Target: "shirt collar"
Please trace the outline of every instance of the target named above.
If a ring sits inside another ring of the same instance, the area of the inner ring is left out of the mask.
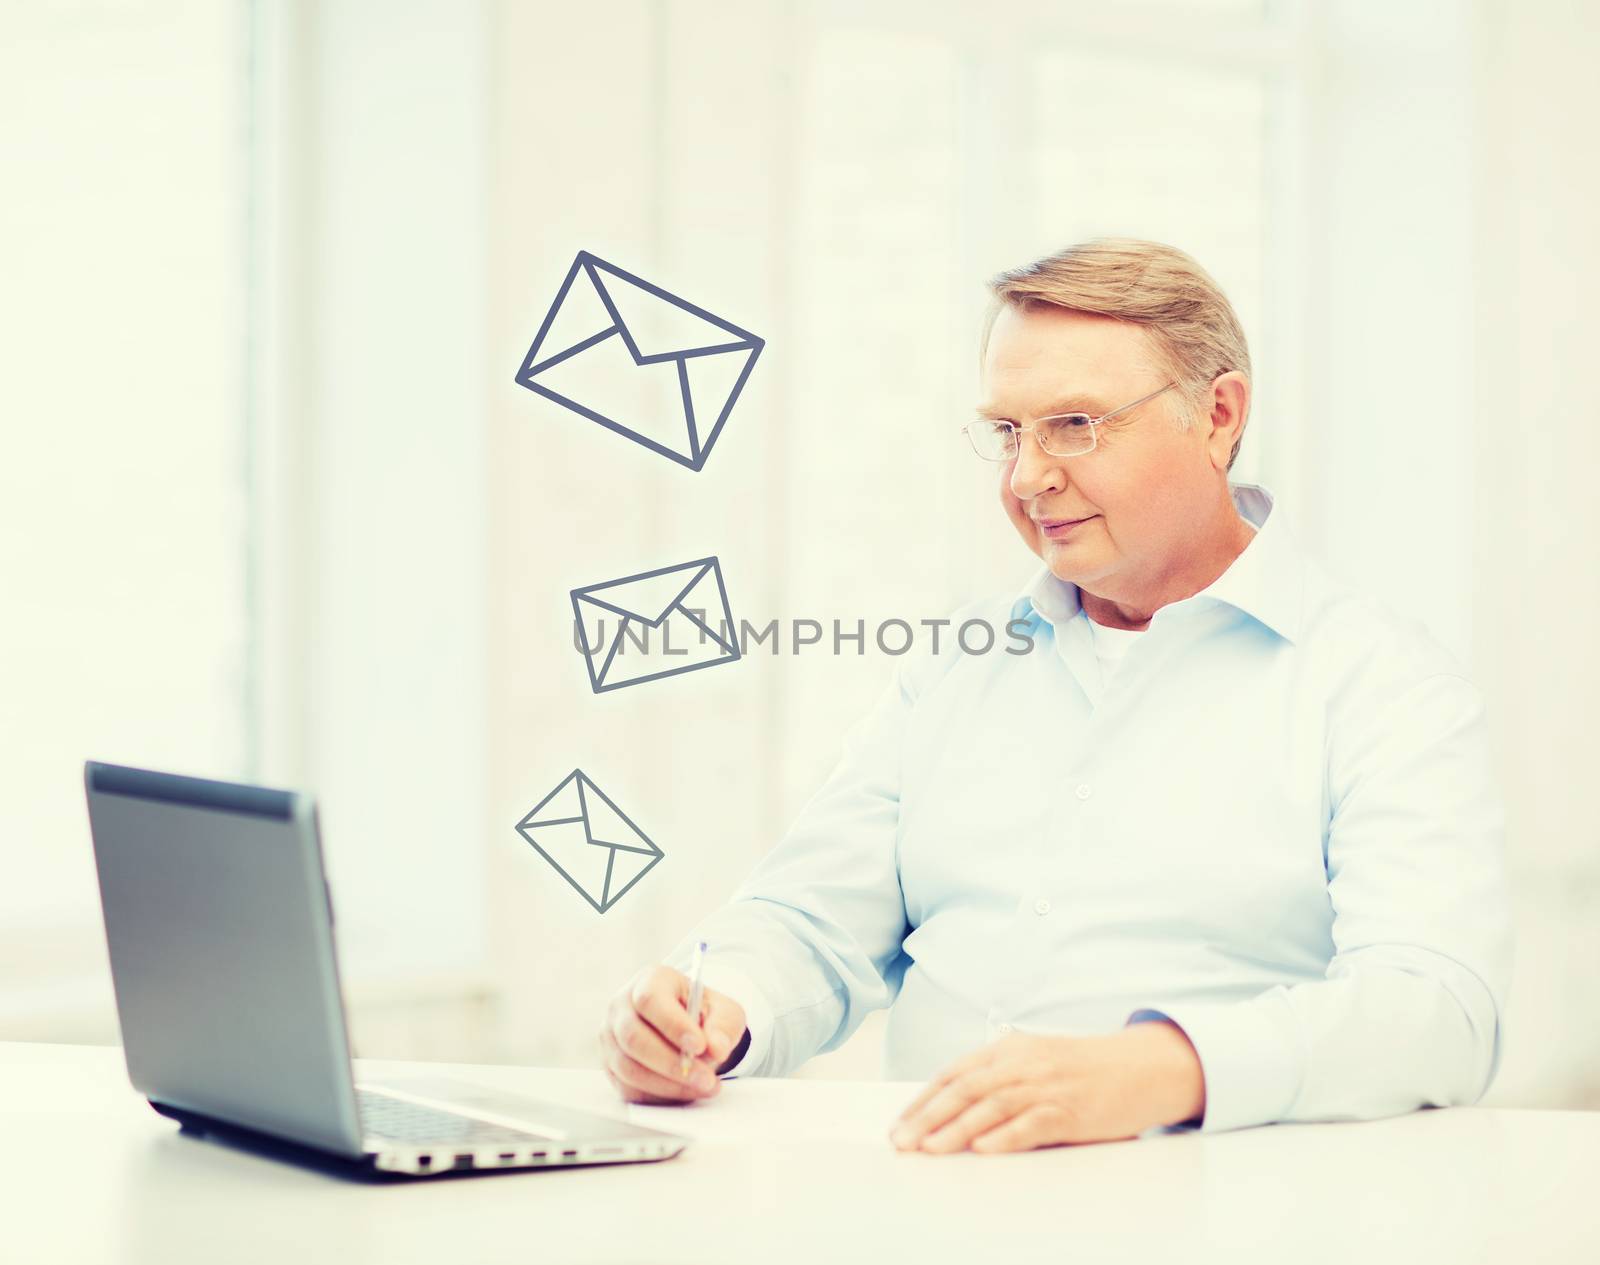
[[[1303,583],[1297,548],[1274,495],[1262,485],[1229,482],[1230,495],[1241,516],[1256,528],[1255,535],[1226,571],[1203,590],[1156,612],[1185,608],[1194,609],[1225,602],[1293,642],[1300,637]],[[1030,610],[1055,626],[1081,613],[1078,585],[1059,579],[1044,567],[1035,576],[1013,605],[1013,617],[1026,618]]]

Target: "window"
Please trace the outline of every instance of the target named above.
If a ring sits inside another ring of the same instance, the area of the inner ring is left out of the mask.
[[[248,508],[243,411],[246,68],[242,5],[182,4],[12,5],[0,15],[0,115],[5,118],[0,238],[7,242],[6,282],[0,289],[0,339],[8,369],[0,378],[5,457],[0,462],[0,571],[5,587],[0,632],[0,870],[27,880],[0,883],[0,961],[27,966],[29,983],[103,972],[97,893],[85,824],[81,763],[91,757],[227,777],[244,773],[251,752],[246,677],[251,635],[246,560]]]

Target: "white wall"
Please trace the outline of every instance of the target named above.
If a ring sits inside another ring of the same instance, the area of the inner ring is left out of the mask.
[[[1477,671],[1489,697],[1508,794],[1510,856],[1518,907],[1519,946],[1506,1062],[1494,1099],[1550,1105],[1578,1101],[1600,1107],[1600,828],[1588,795],[1600,753],[1600,664],[1594,651],[1600,629],[1600,502],[1592,489],[1600,461],[1600,405],[1593,381],[1594,348],[1600,344],[1600,238],[1595,229],[1600,196],[1600,156],[1591,125],[1600,115],[1600,15],[1593,6],[1559,0],[1483,3],[1476,33],[1478,94],[1474,266],[1478,295],[1474,378],[1478,404],[1477,524],[1470,537],[1477,581]]]
[[[1307,409],[1293,424],[1302,429],[1300,522],[1303,537],[1335,568],[1423,622],[1464,661],[1472,660],[1474,478],[1473,303],[1478,298],[1472,240],[1473,151],[1471,9],[1451,0],[1424,0],[1396,7],[1343,0],[1307,9],[1310,75],[1315,79],[1308,156],[1309,277],[1305,292]]]
[[[245,773],[249,754],[247,695],[250,627],[245,567],[249,522],[240,406],[244,394],[246,29],[239,7],[178,2],[127,6],[4,5],[0,11],[0,534],[0,1035],[108,1038],[114,1030],[83,792],[83,761],[90,758],[230,777]]]

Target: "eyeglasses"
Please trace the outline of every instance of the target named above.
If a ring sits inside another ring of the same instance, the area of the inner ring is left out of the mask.
[[[1095,449],[1097,428],[1100,423],[1143,404],[1177,385],[1171,383],[1133,402],[1095,418],[1085,413],[1070,413],[1038,418],[1031,427],[1020,427],[1011,421],[978,418],[962,427],[977,455],[988,461],[999,462],[1011,460],[1019,453],[1019,432],[1031,428],[1040,447],[1047,454],[1064,457],[1078,456]]]

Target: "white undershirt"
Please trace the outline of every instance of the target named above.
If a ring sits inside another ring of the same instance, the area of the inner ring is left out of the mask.
[[[1080,605],[1080,610],[1089,625],[1096,654],[1100,664],[1103,679],[1108,681],[1132,643],[1147,630],[1129,630],[1106,627],[1095,622]],[[1256,524],[1246,521],[1252,532],[1252,538],[1259,529]]]
[[[1133,642],[1147,630],[1129,630],[1106,627],[1089,618],[1085,612],[1085,617],[1089,625],[1097,657],[1100,663],[1103,679],[1108,680]]]

